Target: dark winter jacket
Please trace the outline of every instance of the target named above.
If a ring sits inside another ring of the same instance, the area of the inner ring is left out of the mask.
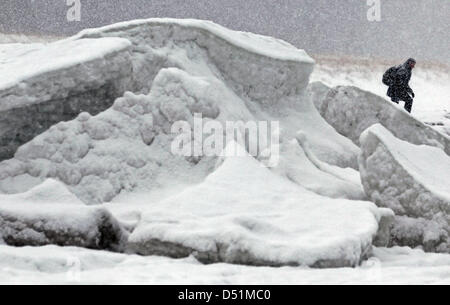
[[[412,70],[410,66],[410,62],[414,59],[408,59],[405,63],[397,67],[391,74],[391,79],[392,81],[390,85],[388,90],[387,95],[392,98],[398,98],[402,99],[410,93],[413,94],[413,90],[410,88],[409,83],[412,74]]]

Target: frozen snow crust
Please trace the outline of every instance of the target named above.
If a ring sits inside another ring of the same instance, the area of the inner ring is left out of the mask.
[[[396,222],[392,232],[391,244],[414,247],[423,246],[425,250],[439,252],[450,252],[450,159],[441,149],[423,145],[418,146],[398,139],[382,126],[378,124],[371,127],[362,134],[360,139],[362,152],[359,160],[361,177],[364,188],[370,199],[378,205],[392,209],[396,214]]]
[[[359,138],[362,132],[373,124],[380,123],[388,129],[398,138],[414,144],[421,144],[438,147],[442,149],[450,156],[450,138],[444,134],[418,120],[403,110],[400,106],[388,101],[383,98],[372,93],[352,86],[347,87],[343,86],[339,86],[329,90],[324,100],[320,100],[327,87],[319,82],[313,84],[310,89],[316,93],[315,98],[315,103],[319,106],[320,112],[327,122],[335,128],[339,133],[352,140],[355,144],[359,144]],[[322,95],[318,94],[322,91]]]

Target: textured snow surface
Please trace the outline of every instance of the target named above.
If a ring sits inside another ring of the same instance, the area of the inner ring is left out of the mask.
[[[201,261],[206,263],[223,262],[256,265],[303,265],[319,267],[339,267],[356,265],[370,253],[372,241],[378,230],[378,222],[383,215],[390,216],[390,211],[377,209],[372,203],[331,199],[314,194],[276,175],[248,155],[241,148],[243,157],[227,157],[214,173],[208,176],[202,184],[193,187],[175,196],[149,206],[140,223],[130,237],[129,245],[132,250],[144,255],[162,255],[174,257],[185,257],[192,254]],[[231,141],[226,150],[235,149],[236,144]]]
[[[151,284],[177,284],[181,285],[194,284],[223,284],[227,285],[252,284],[256,285],[269,284],[409,284],[450,284],[450,255],[425,253],[421,250],[413,250],[409,248],[374,248],[374,256],[357,268],[313,269],[301,267],[284,267],[278,268],[220,264],[203,265],[193,258],[175,259],[154,256],[146,257],[67,247],[61,248],[56,246],[15,248],[0,245],[0,283],[5,284]]]
[[[406,216],[413,219],[402,217],[397,217],[398,223],[393,231],[393,243],[402,245],[417,246],[422,245],[428,251],[450,252],[449,230],[450,214],[450,159],[441,149],[423,145],[419,146],[397,139],[387,129],[380,125],[374,125],[364,132],[361,137],[360,173],[364,188],[370,199],[378,205],[390,208],[399,216]]]

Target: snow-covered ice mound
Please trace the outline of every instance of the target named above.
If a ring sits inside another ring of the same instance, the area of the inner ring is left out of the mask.
[[[406,112],[401,107],[374,94],[360,89],[356,87],[343,87],[339,86],[330,90],[326,97],[321,104],[320,112],[327,122],[333,126],[339,133],[351,139],[354,143],[358,144],[361,133],[373,124],[380,123],[388,129],[398,138],[418,145],[422,144],[442,148],[450,156],[450,138],[431,127],[418,120]]]
[[[305,52],[277,39],[246,33],[234,32],[209,22],[193,20],[150,19],[85,31],[74,37],[58,42],[62,45],[90,39],[128,39],[132,42],[131,51],[132,71],[129,91],[145,92],[146,96],[129,93],[116,100],[113,107],[93,117],[86,113],[80,114],[76,120],[56,125],[19,149],[13,159],[0,163],[0,190],[7,193],[23,192],[49,178],[54,178],[65,183],[80,198],[87,203],[100,203],[111,200],[122,191],[130,191],[140,188],[152,189],[168,183],[185,182],[198,183],[210,172],[214,164],[214,158],[187,158],[174,156],[171,151],[171,145],[175,136],[170,129],[174,121],[183,120],[192,123],[195,113],[199,113],[207,120],[215,120],[224,124],[228,122],[280,121],[282,142],[294,139],[299,130],[303,132],[314,155],[320,160],[337,166],[357,168],[358,147],[348,139],[340,135],[322,119],[310,99],[305,96],[305,91],[314,62]]]
[[[226,82],[236,91],[253,99],[273,105],[278,98],[283,99],[287,95],[294,95],[306,87],[315,62],[305,52],[281,40],[269,37],[248,33],[233,31],[211,22],[207,21],[184,19],[149,19],[115,24],[101,28],[85,30],[68,40],[105,37],[122,37],[130,40],[133,44],[133,75],[148,75],[147,79],[141,79],[142,85],[148,89],[152,79],[161,67],[173,66],[188,69],[194,68],[188,61],[203,62],[203,68],[216,68],[214,72],[222,74]]]
[[[51,244],[63,246],[76,246],[94,249],[122,251],[127,240],[128,234],[105,208],[89,207],[81,205],[51,204],[33,204],[28,202],[22,203],[7,204],[0,201],[0,242],[13,246],[39,246]]]
[[[439,148],[422,145],[414,145],[396,138],[384,127],[378,124],[371,127],[362,134],[360,139],[362,152],[359,160],[362,183],[371,200],[380,206],[390,208],[397,214],[396,223],[392,232],[392,243],[396,245],[423,246],[426,251],[450,252],[450,157]]]
[[[193,254],[199,261],[206,263],[226,262],[240,264],[277,266],[288,265],[304,265],[316,267],[340,267],[357,265],[370,254],[372,242],[378,231],[381,218],[391,216],[391,210],[379,209],[373,204],[369,202],[332,199],[315,194],[275,174],[249,155],[239,146],[232,142],[226,148],[227,156],[213,173],[201,184],[190,188],[177,195],[151,205],[143,216],[140,224],[130,236],[129,249],[144,255],[162,255],[174,257],[186,257]]]
[[[219,109],[211,100],[210,92],[214,92],[208,82],[198,77],[191,77],[186,72],[173,68],[161,70],[153,84],[153,89],[149,96],[126,93],[124,97],[116,100],[113,107],[92,118],[88,113],[81,113],[76,120],[59,123],[20,148],[13,159],[0,163],[0,190],[6,193],[14,193],[26,191],[30,186],[39,184],[47,178],[54,178],[65,183],[80,199],[87,203],[101,203],[109,201],[122,191],[130,191],[138,187],[150,189],[169,183],[174,184],[178,181],[200,182],[215,164],[213,159],[206,157],[201,160],[174,155],[171,151],[171,145],[176,135],[171,133],[171,124],[177,120],[192,121],[194,111],[202,113],[205,118],[215,119],[219,114]]]
[[[0,77],[0,160],[11,158],[20,145],[27,142],[53,125],[61,121],[73,119],[82,111],[88,111],[95,114],[110,107],[115,99],[124,93],[125,88],[129,86],[132,69],[129,50],[130,44],[129,40],[118,38],[105,38],[103,39],[82,39],[75,41],[60,41],[44,45],[0,45]]]
[[[98,29],[85,30],[70,39],[109,37],[120,37],[128,39],[133,43],[133,83],[137,89],[129,88],[130,91],[146,93],[145,89],[151,89],[151,82],[162,67],[175,67],[185,71],[194,76],[202,76],[212,83],[219,83],[222,89],[216,96],[221,109],[226,113],[221,117],[230,120],[279,120],[285,136],[292,139],[300,128],[306,133],[315,153],[321,160],[343,167],[357,168],[357,160],[358,148],[347,139],[338,135],[319,115],[312,104],[304,95],[315,62],[306,53],[283,41],[274,38],[248,33],[232,31],[208,21],[171,19],[149,19],[116,24]]]

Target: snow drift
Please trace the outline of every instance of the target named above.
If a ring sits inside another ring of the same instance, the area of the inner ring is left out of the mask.
[[[392,217],[391,211],[376,208],[372,203],[359,201],[337,200],[317,195],[275,174],[246,153],[242,148],[237,147],[241,151],[240,156],[225,158],[216,171],[209,175],[202,184],[192,187],[179,194],[149,206],[140,223],[129,239],[129,249],[144,255],[162,255],[178,258],[193,255],[200,261],[206,263],[226,262],[239,264],[276,266],[291,265],[303,265],[317,267],[333,267],[356,266],[370,254],[372,242],[380,230],[379,236],[385,236],[390,224],[379,228],[378,222],[383,218]],[[235,152],[237,144],[232,142],[225,148]]]
[[[382,126],[378,124],[371,127],[362,134],[360,139],[362,151],[359,161],[361,177],[364,188],[370,199],[378,205],[392,209],[397,214],[395,226],[392,232],[392,244],[412,247],[423,246],[426,251],[450,252],[450,158],[440,148],[422,145],[418,146],[398,139]]]
[[[341,134],[351,139],[354,143],[359,144],[359,138],[362,132],[373,124],[380,123],[393,133],[396,137],[414,144],[421,144],[438,147],[442,149],[450,156],[450,138],[431,127],[416,119],[397,105],[369,92],[351,86],[347,87],[339,86],[330,90],[322,102],[316,102],[320,104],[320,112],[325,119]],[[321,85],[320,92],[325,91]],[[315,97],[320,101],[320,96]],[[310,90],[314,90],[313,86]]]
[[[19,146],[29,141],[58,122],[73,119],[82,111],[88,111],[92,114],[96,114],[110,107],[115,99],[123,94],[130,81],[131,63],[129,50],[130,42],[124,39],[116,38],[106,38],[104,39],[82,39],[75,41],[56,42],[46,45],[0,45],[1,54],[0,59],[0,160],[11,158]]]

